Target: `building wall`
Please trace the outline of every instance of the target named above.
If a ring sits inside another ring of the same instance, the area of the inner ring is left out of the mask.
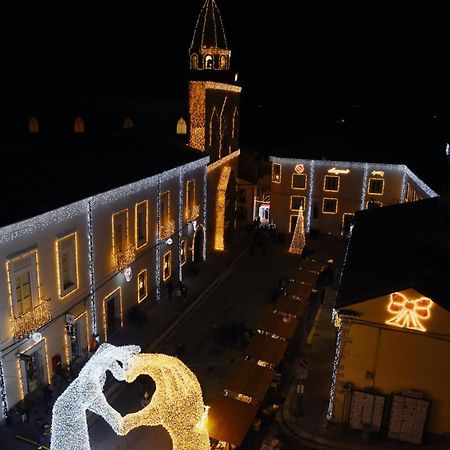
[[[124,325],[127,311],[138,303],[138,273],[147,269],[147,297],[141,301],[156,301],[161,299],[164,281],[161,273],[163,254],[171,250],[171,279],[174,284],[183,277],[183,271],[179,268],[180,244],[183,238],[187,240],[187,266],[192,259],[192,245],[195,225],[205,225],[206,216],[206,167],[209,157],[199,160],[152,177],[93,197],[28,220],[0,229],[0,333],[3,376],[0,385],[4,385],[1,392],[6,394],[7,406],[12,408],[27,392],[23,363],[17,355],[38,350],[41,362],[42,383],[50,382],[53,375],[52,357],[60,354],[62,366],[71,362],[70,340],[66,328],[66,314],[72,315],[81,333],[80,343],[84,354],[88,351],[90,336],[98,332],[101,341],[112,338],[111,332],[105,335],[104,299],[112,292],[121,291],[122,307],[118,312],[119,326]],[[37,250],[39,265],[39,284],[42,297],[50,298],[51,320],[38,328],[42,339],[38,343],[27,336],[14,340],[10,320],[10,305],[7,269],[7,261],[31,250]],[[123,271],[118,271],[113,257],[112,228],[112,215],[117,211],[128,210],[128,244],[135,248],[135,205],[148,199],[148,243],[137,251],[135,260],[130,263],[132,278],[127,282]],[[55,241],[73,232],[77,233],[78,288],[63,298],[59,297]],[[172,241],[158,239],[160,202],[158,193],[170,190],[170,216],[175,222],[175,231],[171,237]],[[194,219],[186,215],[185,189],[187,180],[195,180],[195,204],[198,208],[198,216]],[[3,401],[2,413],[7,407]],[[93,248],[93,261],[89,251]],[[90,296],[94,292],[95,302]]]
[[[449,335],[449,327],[450,313],[434,303],[430,309],[431,317],[420,322],[426,327],[427,332],[413,331],[384,324],[394,316],[387,309],[391,296],[385,296],[348,307],[354,312],[359,315],[359,319],[344,320],[341,336],[341,355],[339,368],[337,373],[333,420],[337,422],[348,421],[348,410],[343,411],[345,392],[342,387],[343,383],[350,382],[355,389],[375,389],[386,395],[407,390],[415,390],[423,392],[425,397],[431,401],[426,431],[437,433],[448,433],[450,420],[448,380],[450,376],[450,340],[444,337]],[[402,292],[407,298],[416,299],[422,297],[415,291],[411,289]]]
[[[411,184],[421,193],[422,198],[433,197],[435,193],[403,165],[397,165],[292,159],[271,157],[272,165],[271,198],[271,217],[279,230],[285,233],[291,232],[291,216],[297,216],[298,210],[291,209],[291,196],[297,196],[304,197],[305,206],[304,211],[305,223],[307,231],[314,230],[338,236],[342,234],[344,215],[353,214],[358,210],[366,209],[371,200],[381,207],[402,202],[405,196],[406,180],[410,180]],[[339,177],[339,186],[337,191],[325,190],[325,176]],[[295,188],[293,184],[293,175],[306,176],[306,183],[303,188]],[[373,193],[373,183],[377,182],[371,180],[382,180],[382,193]],[[326,203],[330,199],[336,206],[331,212],[326,210]],[[281,176],[279,180],[274,177],[281,166]]]

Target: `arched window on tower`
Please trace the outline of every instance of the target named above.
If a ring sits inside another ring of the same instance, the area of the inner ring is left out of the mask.
[[[76,117],[74,123],[74,133],[78,134],[82,134],[85,133],[85,125],[83,119],[80,117]]]
[[[205,63],[204,65],[205,69],[213,69],[213,56],[210,54],[209,54],[205,56]]]
[[[36,117],[34,116],[33,116],[29,119],[28,128],[29,132],[32,133],[39,133],[40,129],[39,128],[39,123]]]
[[[178,121],[177,122],[177,135],[186,135],[187,133],[187,126],[186,122],[183,117],[180,117]]]
[[[219,126],[219,117],[216,109],[214,106],[213,110],[209,124],[209,145],[211,150],[218,151],[220,142],[219,133],[220,133]]]
[[[124,120],[123,125],[123,129],[130,129],[134,128],[134,124],[133,120],[129,117],[126,117]]]
[[[191,59],[191,70],[197,70],[198,68],[198,58],[197,54],[192,54]]]
[[[232,138],[234,139],[238,137],[239,135],[239,112],[237,107],[236,106],[233,114],[232,127]]]
[[[220,58],[220,69],[222,70],[226,70],[227,68],[227,60],[226,56],[222,55]]]

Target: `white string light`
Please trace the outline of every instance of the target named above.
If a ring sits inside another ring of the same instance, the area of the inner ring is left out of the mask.
[[[183,235],[183,217],[184,195],[184,189],[185,175],[183,167],[180,167],[179,174],[179,197],[178,220],[178,278],[181,283],[183,278],[182,273],[183,272],[182,265],[182,261],[183,245],[182,241]],[[188,205],[185,206],[188,207]]]
[[[306,228],[306,232],[309,233],[311,229],[311,221],[313,210],[313,195],[314,185],[315,165],[315,161],[313,160],[309,162],[310,164],[310,188],[308,194],[308,210]]]
[[[9,409],[6,392],[5,378],[4,374],[1,351],[0,354],[0,382],[1,396],[2,404],[3,418],[5,419],[8,417],[9,413]]]
[[[90,200],[87,204],[88,233],[88,248],[89,270],[89,274],[91,305],[91,326],[92,334],[94,337],[97,333],[96,306],[95,289],[95,275],[94,252],[94,241],[93,226],[92,207],[92,203]]]
[[[362,182],[361,193],[360,206],[360,210],[363,210],[365,207],[365,203],[367,188],[367,182],[369,170],[369,165],[368,163],[364,163],[364,170]]]
[[[204,235],[203,244],[203,260],[206,261],[207,255],[207,192],[207,175],[208,171],[206,166],[204,167],[203,180],[203,231]]]
[[[337,377],[337,373],[340,359],[341,343],[342,321],[338,329],[336,344],[336,348],[334,360],[333,365],[332,380],[330,390],[329,400],[327,412],[327,421],[331,421],[333,413],[334,402]]]
[[[156,294],[156,301],[159,301],[161,298],[161,288],[160,284],[161,280],[161,251],[160,247],[161,243],[160,238],[161,216],[161,178],[159,175],[157,186],[157,225],[156,229],[157,231],[155,253],[155,272]]]

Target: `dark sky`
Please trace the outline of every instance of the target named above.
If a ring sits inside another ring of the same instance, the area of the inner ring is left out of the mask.
[[[243,115],[249,122],[263,120],[270,123],[294,125],[299,120],[318,127],[323,123],[335,126],[337,119],[351,120],[351,116],[366,115],[373,121],[401,123],[415,131],[417,124],[437,123],[442,136],[448,132],[450,78],[448,72],[449,44],[447,14],[424,3],[415,6],[410,1],[404,9],[394,9],[391,4],[359,2],[357,7],[346,2],[266,2],[251,0],[218,0],[232,54],[232,62],[243,86]],[[42,4],[22,5],[16,14],[3,14],[1,26],[3,95],[18,94],[153,94],[169,89],[177,95],[184,93],[188,49],[198,13],[204,0],[167,2],[110,3],[101,10],[75,3],[59,4],[59,9],[44,10]]]

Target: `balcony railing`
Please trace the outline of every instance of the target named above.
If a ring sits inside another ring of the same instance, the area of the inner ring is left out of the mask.
[[[132,264],[135,260],[136,254],[136,249],[134,245],[133,245],[128,248],[120,252],[118,252],[114,255],[115,269],[118,271],[120,271]]]
[[[16,318],[17,317],[12,317],[13,331],[13,337],[19,339],[26,337],[32,332],[49,322],[52,318],[50,310],[50,298],[41,298],[39,304],[30,310]]]
[[[186,221],[191,222],[189,221],[193,221],[198,218],[198,217],[200,213],[200,209],[199,205],[195,205],[191,208],[193,209],[186,209]]]
[[[162,224],[160,226],[160,240],[164,240],[171,236],[175,233],[175,221],[173,220],[169,220],[166,225]]]

